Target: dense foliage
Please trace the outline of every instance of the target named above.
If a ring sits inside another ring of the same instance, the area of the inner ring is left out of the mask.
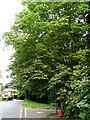
[[[4,37],[8,45],[12,45],[16,52],[11,57],[11,63],[8,68],[12,71],[11,77],[13,78],[12,83],[19,90],[23,92],[28,99],[32,99],[41,102],[46,102],[50,103],[55,101],[55,93],[57,94],[56,96],[61,108],[66,116],[71,117],[86,119],[88,119],[89,103],[89,94],[88,96],[89,88],[89,60],[90,50],[85,42],[85,37],[86,32],[89,27],[86,23],[84,19],[84,13],[89,7],[88,3],[81,2],[77,3],[73,2],[68,3],[68,2],[59,3],[55,2],[55,3],[51,2],[51,3],[47,2],[47,3],[42,2],[42,3],[38,2],[36,3],[23,1],[22,4],[26,7],[23,11],[17,14],[15,24],[11,27],[11,31],[4,34]]]

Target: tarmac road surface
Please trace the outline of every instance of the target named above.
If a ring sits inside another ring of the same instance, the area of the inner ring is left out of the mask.
[[[20,100],[16,100],[12,101],[0,102],[0,120],[2,119],[3,120],[2,118],[45,118],[46,115],[50,113],[55,113],[55,111],[54,110],[50,110],[40,109],[30,108],[22,107],[22,102],[24,101]]]
[[[13,101],[8,101],[4,102],[6,101],[0,102],[0,118],[20,118],[20,114],[23,100],[22,102],[22,100],[17,100]]]

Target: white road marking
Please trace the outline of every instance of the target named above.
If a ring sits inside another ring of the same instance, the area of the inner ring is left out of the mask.
[[[21,108],[20,117],[21,119],[22,115],[22,109],[24,108]]]
[[[27,108],[25,108],[25,117],[28,115],[26,114],[27,112]]]
[[[42,112],[35,112],[38,113],[44,113]]]

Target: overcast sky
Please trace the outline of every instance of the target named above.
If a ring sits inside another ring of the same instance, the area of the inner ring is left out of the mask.
[[[22,11],[23,7],[22,9],[21,1],[23,0],[0,0],[0,39],[1,37],[2,36],[4,32],[8,32],[10,30],[10,26],[14,24],[15,16],[15,15],[21,11]],[[10,81],[9,77],[7,80],[6,74],[7,75],[11,74],[9,73],[11,72],[6,72],[7,66],[8,66],[10,62],[9,59],[12,54],[14,51],[13,51],[11,46],[10,46],[6,48],[4,47],[5,45],[3,41],[1,42],[0,43],[0,68],[2,76],[2,78],[0,78],[0,82],[4,84],[4,85]]]

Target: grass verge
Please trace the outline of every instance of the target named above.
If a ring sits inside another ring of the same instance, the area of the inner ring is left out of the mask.
[[[51,113],[47,115],[46,118],[49,118],[53,115],[55,114],[53,113]]]
[[[27,100],[26,99],[24,100],[22,105],[26,107],[41,108],[43,108],[54,109],[56,107],[49,105],[51,104],[46,104],[34,102],[35,101]]]

